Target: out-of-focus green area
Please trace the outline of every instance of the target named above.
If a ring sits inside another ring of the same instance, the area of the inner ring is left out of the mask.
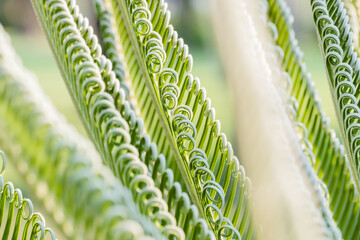
[[[234,99],[224,76],[216,48],[215,38],[212,31],[210,9],[206,0],[191,1],[187,0],[170,0],[168,5],[172,13],[172,23],[189,46],[194,59],[194,65],[193,72],[195,77],[199,77],[202,85],[207,89],[207,96],[211,98],[211,104],[216,110],[216,116],[221,122],[222,131],[227,135],[228,139],[234,143],[235,139],[234,103]],[[0,21],[11,35],[13,44],[18,54],[27,68],[36,74],[42,87],[60,112],[64,114],[70,123],[76,126],[82,134],[86,136],[85,132],[70,98],[46,39],[33,12],[30,1],[26,0],[0,0]],[[288,0],[295,16],[295,26],[299,43],[305,53],[304,57],[308,69],[312,74],[323,102],[323,108],[331,119],[331,123],[333,127],[337,126],[321,56],[313,26],[309,2],[304,1]],[[97,25],[92,8],[92,1],[79,0],[80,9],[85,16],[89,17],[91,22],[96,30]]]

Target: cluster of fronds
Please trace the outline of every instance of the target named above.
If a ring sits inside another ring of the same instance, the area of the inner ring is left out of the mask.
[[[251,182],[215,117],[215,111],[199,79],[192,74],[193,59],[187,46],[170,23],[170,13],[164,0],[94,0],[95,11],[99,22],[101,37],[96,36],[87,18],[81,14],[75,0],[32,0],[33,6],[51,47],[67,87],[92,143],[80,136],[55,109],[41,90],[33,76],[23,67],[13,51],[6,33],[0,27],[0,145],[9,154],[17,171],[23,175],[29,187],[36,195],[60,236],[73,239],[256,239],[277,224],[282,224],[291,237],[314,236],[318,239],[358,239],[360,224],[359,192],[360,188],[360,124],[359,93],[360,63],[357,53],[359,49],[359,5],[356,1],[328,0],[311,0],[311,6],[345,147],[341,144],[322,109],[318,94],[302,60],[302,53],[295,38],[290,11],[283,0],[265,0],[256,5],[262,11],[253,11],[249,4],[229,2],[244,18],[240,26],[245,26],[252,37],[239,47],[249,48],[259,65],[264,67],[264,79],[259,81],[281,106],[275,106],[274,114],[283,118],[284,126],[281,131],[290,143],[282,147],[286,162],[277,162],[284,165],[290,182],[278,188],[296,188],[294,196],[273,192],[279,205],[284,205],[277,218],[265,209],[257,210],[258,191],[253,200]],[[1,196],[0,221],[3,237],[41,239],[48,235],[55,240],[54,231],[45,227],[45,221],[41,214],[34,213],[31,201],[22,197],[21,192],[10,183],[4,184],[2,175],[6,164],[4,154],[0,151],[3,167],[0,173]],[[253,164],[244,154],[241,159],[245,166]],[[263,148],[264,153],[268,150],[271,163],[276,163],[271,156],[275,151]],[[296,226],[299,216],[308,224]],[[269,218],[280,219],[285,222],[271,222]],[[244,84],[252,79],[238,79]],[[312,233],[307,235],[300,232],[308,230]],[[257,185],[257,176],[251,176]],[[298,208],[298,203],[304,210],[286,208]],[[6,222],[1,219],[7,214]],[[271,177],[278,178],[274,172]]]

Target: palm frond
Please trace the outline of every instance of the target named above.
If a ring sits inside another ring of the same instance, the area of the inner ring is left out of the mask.
[[[317,197],[322,214],[330,232],[332,233],[332,238],[340,239],[341,235],[332,216],[332,213],[328,206],[328,190],[327,186],[315,173],[313,169],[318,161],[325,161],[328,159],[316,159],[316,153],[313,149],[313,144],[319,136],[315,136],[317,132],[308,132],[307,123],[313,124],[312,119],[307,119],[308,115],[305,115],[305,119],[300,117],[299,113],[309,112],[309,104],[302,104],[303,109],[299,108],[298,101],[302,102],[305,99],[310,102],[310,109],[316,108],[314,114],[318,115],[320,122],[323,114],[319,114],[321,110],[318,97],[314,90],[313,85],[307,74],[304,66],[301,67],[302,62],[299,51],[290,21],[291,17],[289,10],[284,2],[280,0],[271,0],[267,2],[268,25],[272,32],[278,55],[285,74],[286,86],[285,90],[289,96],[287,100],[290,111],[290,117],[293,121],[297,130],[303,150],[307,158],[302,164],[305,172]],[[303,94],[294,94],[293,90],[293,86],[297,87],[305,84],[304,90]],[[280,42],[279,35],[283,38],[288,37],[286,42]],[[298,68],[295,74],[295,77],[292,71],[294,68]],[[309,140],[309,135],[313,136],[312,141]],[[287,50],[286,55],[284,50]]]
[[[138,108],[144,120],[145,129],[159,147],[159,151],[165,154],[171,168],[178,166],[188,189],[195,203],[200,201],[202,211],[216,235],[221,236],[223,230],[228,229],[233,236],[251,238],[252,232],[252,222],[250,218],[247,204],[249,181],[233,152],[231,145],[226,139],[225,135],[221,133],[219,121],[215,120],[215,112],[211,105],[210,99],[206,98],[206,90],[200,86],[200,81],[191,74],[192,59],[187,46],[169,23],[170,19],[170,14],[164,1],[115,1],[105,1],[114,10],[114,21],[117,28],[113,32],[117,32],[128,71],[131,86],[134,90]],[[224,222],[225,226],[221,226],[220,222]],[[180,174],[175,179],[181,178]]]
[[[80,236],[89,239],[121,239],[127,237],[141,239],[147,236],[151,236],[156,239],[163,239],[158,229],[145,215],[141,214],[137,205],[132,197],[131,192],[124,188],[121,184],[106,167],[102,165],[101,161],[93,146],[76,132],[73,128],[66,124],[63,117],[59,115],[41,91],[35,80],[23,69],[19,62],[14,59],[14,53],[2,32],[0,40],[0,111],[2,116],[7,116],[2,121],[2,132],[6,132],[8,137],[3,144],[9,147],[18,146],[24,159],[16,159],[15,164],[26,177],[30,175],[38,179],[33,184],[42,181],[48,184],[48,195],[53,196],[58,204],[66,206],[65,217],[72,220],[76,227],[67,237]],[[149,210],[153,207],[149,204],[144,206]],[[47,200],[52,198],[46,196]],[[151,210],[147,215],[152,214]]]
[[[185,217],[190,215],[194,219],[188,220],[190,222],[200,222],[197,218],[198,212],[196,206],[187,204],[190,201],[187,192],[181,192],[181,182],[173,181],[166,183],[166,187],[164,189],[163,176],[155,172],[151,172],[154,167],[152,162],[165,159],[166,160],[160,162],[167,167],[169,162],[162,153],[158,153],[158,146],[152,141],[150,136],[143,133],[143,125],[135,110],[129,108],[135,108],[136,103],[130,97],[129,100],[124,100],[120,109],[121,114],[130,126],[130,133],[133,139],[138,139],[133,144],[138,150],[142,161],[148,166],[150,174],[158,187],[162,190],[163,196],[169,204],[177,207],[182,206],[182,201],[187,202],[184,209],[179,210],[173,209],[172,212],[175,215],[178,225],[184,229],[187,236],[194,239],[195,235],[201,239],[206,238],[211,238],[212,233],[208,232],[207,227],[197,227],[193,228],[188,225],[187,221],[184,222]],[[118,46],[115,42],[116,37],[112,25],[112,11],[106,7],[104,2],[100,0],[95,1],[96,12],[100,23],[102,36],[104,40],[105,51],[112,63],[116,66],[122,65],[120,58],[124,58],[119,55]],[[175,174],[170,167],[165,170],[160,170],[172,178]],[[116,68],[114,66],[114,71],[117,77],[124,79],[125,77],[122,72],[118,74]],[[126,83],[120,86],[124,91],[128,92],[128,88]],[[194,229],[201,229],[200,234],[195,234]],[[138,124],[134,126],[134,120],[135,116]],[[173,192],[177,194],[176,195],[168,194]],[[91,41],[87,41],[89,46]],[[181,198],[177,197],[181,195],[183,196]],[[74,16],[75,19],[79,17]],[[201,224],[205,224],[203,221]]]
[[[115,74],[117,79],[121,82],[121,89],[125,90],[126,96],[125,100],[129,100],[130,96],[130,89],[126,81],[125,76],[125,72],[123,64],[123,60],[121,58],[118,53],[118,48],[119,44],[115,34],[112,29],[112,20],[111,18],[112,14],[111,10],[106,8],[102,0],[94,0],[95,12],[99,22],[100,31],[102,39],[101,39],[105,54],[112,63],[112,70]]]
[[[354,180],[356,192],[359,193],[360,186],[359,185],[359,153],[360,148],[358,130],[358,124],[360,111],[358,107],[358,82],[360,75],[360,62],[356,53],[348,17],[342,1],[325,2],[321,1],[312,1],[312,6],[314,21],[316,25],[318,36],[320,43],[321,50],[323,54],[325,65],[327,71],[329,83],[335,105],[336,111],[348,158],[348,164],[350,168],[351,175]]]
[[[113,12],[112,19],[114,23],[113,31],[119,39],[119,55],[124,57],[124,64],[128,72],[127,74],[129,78],[131,86],[135,94],[137,110],[144,121],[145,130],[158,147],[158,151],[166,156],[168,167],[175,170],[178,166],[175,157],[177,152],[175,147],[172,148],[169,142],[165,136],[161,131],[162,127],[159,116],[156,112],[158,108],[152,101],[150,95],[150,91],[147,89],[145,81],[142,81],[138,76],[134,78],[134,74],[139,71],[139,67],[138,63],[134,57],[134,50],[126,31],[125,25],[119,24],[119,21],[123,21],[119,7],[113,7],[110,2],[105,2]],[[197,194],[191,182],[188,178],[183,178],[181,172],[185,170],[181,166],[179,171],[174,172],[174,179],[184,185],[184,181],[187,186],[192,186],[192,188],[188,189],[190,195],[197,206],[201,206],[197,198]],[[131,62],[126,61],[128,57],[132,58]],[[135,80],[139,85],[134,84]],[[140,98],[139,95],[145,96]],[[117,2],[113,2],[116,6]]]
[[[329,191],[329,201],[333,216],[345,239],[355,239],[357,235],[356,230],[359,223],[359,199],[356,195],[355,187],[351,179],[344,148],[341,144],[334,131],[330,128],[328,119],[322,109],[318,94],[302,60],[303,54],[300,49],[295,38],[295,34],[292,28],[292,17],[284,1],[279,0],[275,1],[271,0],[268,14],[270,21],[275,25],[278,36],[275,43],[281,48],[284,55],[283,62],[285,70],[289,75],[292,81],[291,95],[298,101],[298,109],[297,120],[306,126],[308,131],[303,134],[308,136],[308,138],[311,143],[315,159],[315,169],[318,175],[325,183]],[[347,208],[352,210],[346,211]]]
[[[63,16],[71,27],[71,32],[65,32],[65,35],[55,35],[56,42],[50,41],[71,93],[82,116],[89,133],[97,147],[105,162],[123,183],[131,189],[142,211],[147,211],[143,206],[149,201],[159,207],[150,218],[155,221],[164,234],[169,236],[175,236],[180,239],[184,238],[184,230],[189,237],[193,236],[211,238],[212,234],[208,229],[204,221],[198,217],[197,209],[191,204],[187,194],[183,194],[179,185],[173,182],[172,171],[164,168],[165,162],[164,157],[156,154],[156,145],[150,144],[148,137],[142,135],[142,121],[131,111],[131,106],[125,99],[124,91],[119,87],[119,83],[111,67],[111,62],[105,57],[101,55],[101,48],[92,32],[92,28],[86,25],[87,20],[80,14],[74,1],[62,2]],[[35,5],[46,31],[54,38],[51,32],[64,32],[67,27],[54,24],[58,19],[52,19],[51,4],[49,0],[50,12],[36,1]],[[69,37],[77,42],[68,44],[61,41]],[[72,57],[72,61],[67,61],[64,57],[65,52]],[[89,91],[82,92],[92,80]],[[139,159],[139,152],[136,147],[140,149],[141,156],[144,157],[144,162]],[[169,203],[165,202],[161,192],[165,192],[166,198]],[[81,59],[77,58],[78,50],[82,52]],[[76,72],[71,71],[71,66],[75,66]],[[169,212],[171,209],[177,219]],[[80,48],[74,51],[74,46]],[[149,165],[150,172],[146,166]],[[189,221],[194,222],[192,226]]]

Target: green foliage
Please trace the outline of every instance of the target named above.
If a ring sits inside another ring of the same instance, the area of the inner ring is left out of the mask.
[[[340,203],[340,198],[337,202],[337,208],[342,210],[334,211],[334,216],[339,219],[338,224],[343,230],[343,234],[344,238],[351,239],[358,238],[356,229],[359,223],[359,201],[358,197],[359,187],[359,137],[358,133],[359,117],[358,98],[359,61],[353,40],[353,34],[349,22],[349,18],[345,9],[342,1],[325,2],[321,1],[312,1],[312,6],[314,19],[317,29],[321,50],[323,54],[329,82],[344,142],[347,152],[347,158],[353,180],[355,184],[356,190],[353,190],[352,184],[343,184],[347,191],[341,194],[337,192],[332,195],[344,198],[349,204]],[[345,162],[345,157],[336,162]],[[349,177],[349,173],[345,173]],[[346,169],[344,167],[339,169]]]
[[[335,132],[329,126],[329,121],[321,108],[321,104],[318,94],[314,88],[314,84],[311,80],[302,59],[302,53],[298,46],[292,26],[289,10],[283,1],[275,1],[269,0],[269,19],[274,25],[277,37],[276,44],[281,48],[283,57],[283,65],[291,80],[290,95],[296,99],[295,107],[297,110],[296,120],[302,123],[301,127],[303,130],[303,143],[306,147],[319,177],[327,185],[330,208],[332,210],[333,216],[345,239],[354,239],[358,238],[356,229],[359,222],[357,219],[359,215],[359,198],[355,194],[355,187],[351,179],[349,171],[346,165],[346,157],[344,148],[336,137]]]
[[[49,39],[54,39],[52,47],[57,54],[59,63],[65,76],[68,86],[89,133],[104,161],[118,178],[131,190],[142,212],[147,214],[149,218],[156,222],[165,236],[176,236],[179,240],[184,238],[184,230],[189,236],[198,235],[202,240],[206,237],[211,238],[212,233],[208,231],[207,225],[198,216],[197,209],[190,205],[189,197],[181,191],[180,185],[173,181],[173,171],[165,168],[165,157],[156,153],[156,145],[150,143],[149,136],[142,134],[142,122],[131,108],[131,104],[125,100],[126,94],[120,86],[115,74],[111,68],[111,62],[101,54],[101,48],[97,43],[96,36],[92,35],[92,28],[87,26],[87,19],[83,18],[74,2],[68,2],[69,7],[64,0],[62,16],[58,23],[56,18],[52,20],[52,4],[49,0],[49,8],[45,9],[39,5],[39,14],[46,29],[54,34],[49,36]],[[177,214],[177,221],[183,230],[176,226],[176,221],[173,215],[168,212],[169,206],[173,206],[172,212]],[[72,58],[70,62],[63,58],[64,51]],[[65,27],[60,24],[65,22],[70,31],[62,31]],[[165,202],[162,198],[162,193],[166,193]],[[79,79],[78,73],[82,72]]]
[[[359,145],[357,139],[357,125],[359,110],[357,106],[357,100],[358,94],[356,88],[359,77],[359,61],[356,53],[354,49],[354,44],[352,38],[352,34],[344,6],[343,1],[335,1],[328,4],[322,1],[312,1],[313,14],[323,54],[326,68],[329,78],[329,83],[332,91],[332,95],[336,104],[336,109],[344,140],[345,146],[348,152],[349,164],[350,165],[357,189],[359,192],[358,159],[358,149]]]
[[[143,1],[135,2],[110,0],[114,12],[115,26],[120,40],[121,50],[128,68],[131,85],[134,90],[138,108],[144,120],[144,126],[146,130],[158,146],[164,146],[159,149],[167,158],[170,167],[178,166],[191,196],[200,208],[208,222],[218,237],[227,235],[239,238],[250,239],[252,235],[252,223],[249,213],[248,195],[249,181],[245,176],[245,172],[238,160],[234,155],[231,145],[226,139],[225,135],[221,133],[220,122],[215,120],[215,112],[211,105],[210,99],[206,98],[206,90],[200,86],[200,81],[191,74],[192,64],[192,57],[189,53],[187,46],[169,23],[170,15],[165,3],[161,1]],[[175,175],[175,180],[181,177]]]
[[[0,113],[1,147],[11,152],[20,152],[21,157],[14,159],[13,163],[20,173],[30,180],[27,185],[35,192],[44,184],[46,191],[39,198],[66,238],[77,239],[256,239],[256,230],[261,229],[261,219],[253,219],[252,210],[251,183],[215,117],[215,111],[199,79],[192,74],[193,60],[188,47],[173,28],[167,5],[163,0],[94,0],[95,12],[99,22],[101,38],[97,37],[87,18],[81,14],[75,0],[32,0],[33,6],[51,47],[66,85],[88,134],[95,147],[67,124],[43,94],[33,77],[23,68],[12,49],[4,31],[0,27]],[[356,13],[351,14],[351,26],[343,0],[311,0],[311,6],[345,147],[340,143],[322,110],[320,100],[303,62],[291,22],[292,16],[283,0],[262,1],[262,24],[267,24],[272,37],[269,51],[264,53],[275,78],[287,80],[287,87],[275,89],[289,101],[283,105],[290,111],[287,115],[299,135],[294,146],[301,146],[300,162],[291,165],[304,175],[306,189],[319,209],[321,221],[321,236],[332,239],[358,239],[360,223],[359,192],[360,123],[359,92],[360,65],[356,51],[360,43],[354,41],[352,30],[357,31],[359,20]],[[0,227],[3,227],[3,214],[9,212],[2,237],[6,239],[12,230],[16,240],[18,230],[23,227],[23,234],[41,234],[40,239],[47,234],[55,240],[54,232],[46,227],[42,215],[33,212],[31,201],[22,197],[21,192],[10,183],[3,184],[3,169],[0,173]],[[359,8],[354,2],[348,1],[346,7],[350,10]],[[56,218],[59,211],[63,212],[63,219]],[[10,226],[16,213],[14,229]],[[1,151],[4,166],[6,161]]]
[[[6,40],[3,32],[1,32],[0,65],[0,112],[2,116],[8,116],[2,120],[2,130],[7,136],[6,141],[2,142],[3,147],[10,149],[16,145],[21,149],[23,159],[15,159],[15,164],[21,173],[27,176],[35,174],[36,181],[27,182],[35,189],[38,182],[46,182],[48,191],[43,200],[47,205],[54,197],[56,205],[61,207],[67,221],[77,222],[77,229],[63,230],[66,237],[71,238],[75,236],[90,239],[120,239],[126,236],[139,239],[145,236],[152,236],[156,239],[161,239],[161,235],[155,226],[141,214],[134,201],[130,192],[121,185],[119,181],[115,180],[109,170],[102,165],[97,153],[91,144],[77,133],[75,129],[68,125],[43,94],[33,77],[23,69],[20,63],[14,57],[14,53]],[[61,223],[64,229],[66,223]]]

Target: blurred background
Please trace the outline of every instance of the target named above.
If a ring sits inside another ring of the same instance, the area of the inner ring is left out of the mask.
[[[200,78],[202,85],[207,89],[207,96],[211,98],[212,105],[216,110],[216,116],[221,122],[223,131],[235,148],[235,127],[233,107],[236,103],[226,81],[220,62],[212,29],[211,11],[208,0],[167,0],[172,16],[172,23],[179,34],[189,46],[194,61],[193,74]],[[78,117],[62,79],[45,37],[34,14],[31,4],[29,0],[0,0],[0,22],[11,35],[13,46],[22,60],[25,67],[36,74],[40,84],[60,112],[64,114],[70,123],[76,126],[82,134],[87,135]],[[323,63],[312,20],[310,5],[310,1],[287,0],[292,10],[297,39],[304,53],[304,59],[316,85],[323,103],[323,108],[331,119],[331,126],[337,129],[337,125],[328,86]],[[87,16],[96,30],[97,24],[94,15],[92,1],[84,0],[78,0],[82,14]],[[17,179],[15,171],[10,169],[7,175],[16,183]]]

